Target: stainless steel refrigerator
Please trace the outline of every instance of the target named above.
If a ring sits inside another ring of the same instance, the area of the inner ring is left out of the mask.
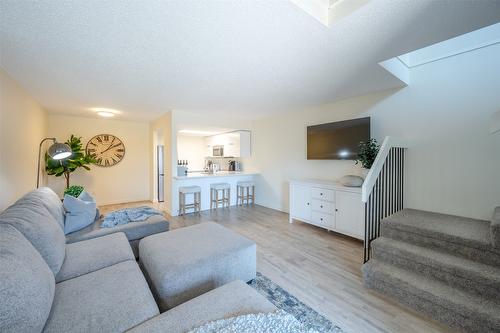
[[[157,173],[158,177],[157,182],[158,190],[157,188],[158,198],[158,202],[164,202],[164,146],[162,145],[158,145],[157,148]]]

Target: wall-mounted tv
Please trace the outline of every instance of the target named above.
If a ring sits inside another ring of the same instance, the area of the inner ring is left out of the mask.
[[[362,141],[367,142],[370,138],[370,117],[362,118],[310,126],[307,127],[307,160],[357,160],[358,145]]]

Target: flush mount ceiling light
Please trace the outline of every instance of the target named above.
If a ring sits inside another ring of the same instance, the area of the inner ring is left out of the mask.
[[[98,116],[109,118],[115,116],[115,115],[120,113],[120,111],[113,109],[107,108],[103,108],[97,107],[99,108],[91,108],[90,110],[94,111]]]

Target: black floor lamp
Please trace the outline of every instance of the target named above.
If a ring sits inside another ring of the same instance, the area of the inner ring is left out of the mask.
[[[38,155],[37,172],[37,181],[36,188],[39,188],[40,174],[40,166],[41,152],[42,146],[45,141],[50,140],[54,143],[49,147],[48,151],[48,155],[53,159],[57,160],[61,160],[67,158],[71,156],[72,152],[71,148],[66,144],[62,143],[58,143],[55,138],[45,138],[40,142]]]

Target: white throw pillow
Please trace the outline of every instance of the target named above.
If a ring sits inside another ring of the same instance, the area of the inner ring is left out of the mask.
[[[343,186],[350,187],[361,187],[364,181],[362,177],[357,176],[353,175],[347,175],[340,178],[340,182]]]
[[[65,235],[82,229],[93,223],[95,221],[96,213],[96,202],[87,192],[83,191],[78,198],[68,195],[64,195],[63,205],[66,212],[65,219],[65,224],[64,229]]]

